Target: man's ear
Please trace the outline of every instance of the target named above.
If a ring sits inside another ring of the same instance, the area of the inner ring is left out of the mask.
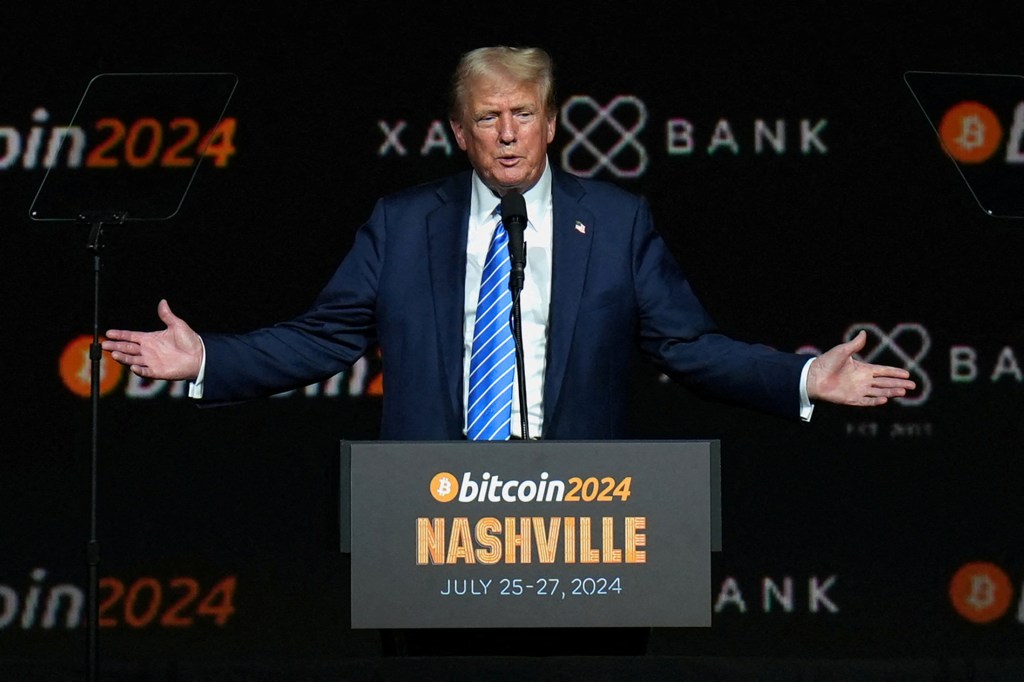
[[[461,150],[465,151],[467,148],[465,138],[465,133],[464,128],[461,122],[453,118],[449,119],[450,126],[456,139],[457,143]]]

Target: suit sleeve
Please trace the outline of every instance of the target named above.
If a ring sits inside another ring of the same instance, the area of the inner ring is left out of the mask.
[[[263,397],[323,380],[347,369],[362,356],[376,339],[376,303],[379,279],[384,258],[386,223],[383,202],[378,202],[370,219],[357,233],[354,244],[329,281],[306,311],[292,320],[243,334],[203,334],[207,357],[207,371],[204,384],[204,401],[235,401]]]
[[[727,403],[740,405],[763,412],[795,418],[800,414],[800,374],[808,357],[779,351],[762,344],[753,344],[735,340],[720,332],[696,296],[676,260],[655,230],[647,202],[641,198],[633,226],[632,247],[634,282],[639,318],[639,348],[670,378],[703,396]]]

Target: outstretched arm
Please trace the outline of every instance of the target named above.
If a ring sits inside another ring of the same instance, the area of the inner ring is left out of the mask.
[[[890,398],[903,396],[916,387],[907,370],[895,367],[865,363],[852,357],[865,347],[867,336],[862,330],[856,337],[825,352],[812,362],[808,371],[807,384],[808,396],[812,401],[819,400],[850,406],[875,406],[885,404]]]
[[[139,376],[150,379],[183,380],[193,381],[197,378],[203,358],[203,344],[198,334],[183,320],[174,315],[165,299],[158,304],[158,315],[167,329],[151,332],[142,332],[112,329],[107,331],[106,338],[102,343],[102,349],[109,352],[114,360],[129,367],[132,372]]]

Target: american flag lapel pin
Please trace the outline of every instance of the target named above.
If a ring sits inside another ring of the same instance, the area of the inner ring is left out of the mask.
[[[581,221],[576,221],[574,227],[576,231],[583,235],[587,234],[586,233],[586,227]]]

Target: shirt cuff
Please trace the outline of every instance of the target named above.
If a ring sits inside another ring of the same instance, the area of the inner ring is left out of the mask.
[[[203,344],[201,364],[199,371],[195,380],[188,383],[188,398],[201,399],[203,396],[203,386],[205,371],[205,363],[206,361],[205,348]],[[200,341],[202,345],[202,340],[200,337]]]
[[[814,405],[809,398],[807,388],[807,381],[810,365],[816,359],[812,357],[804,364],[800,379],[800,418],[804,421],[810,421],[814,410]]]

